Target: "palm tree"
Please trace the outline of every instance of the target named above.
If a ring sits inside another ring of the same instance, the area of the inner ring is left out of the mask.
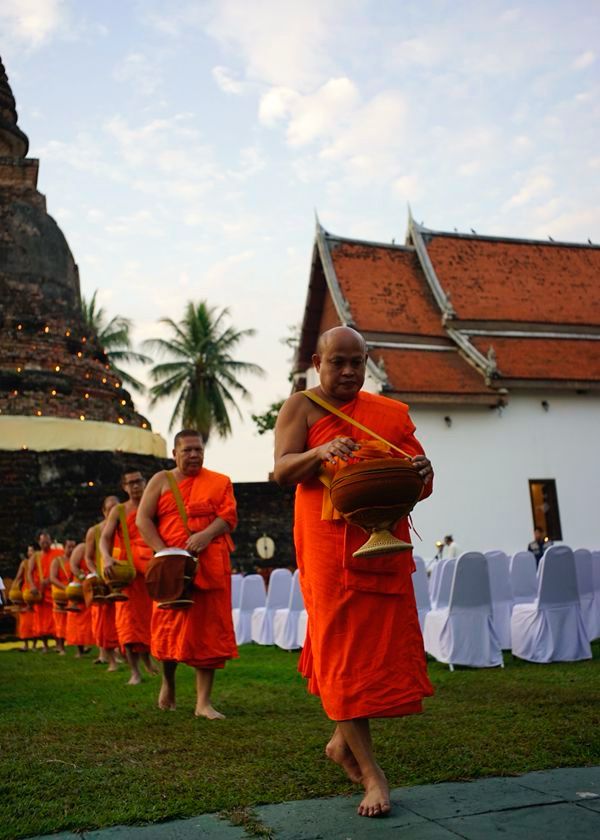
[[[148,364],[153,360],[145,355],[132,351],[131,346],[130,331],[132,324],[131,320],[121,316],[115,316],[108,321],[104,308],[97,306],[96,297],[98,290],[95,290],[89,302],[83,295],[81,303],[83,319],[89,330],[96,336],[106,355],[111,365],[122,381],[141,394],[146,391],[145,385],[125,371],[119,366],[123,363],[133,363]]]
[[[153,366],[150,374],[155,384],[150,388],[151,406],[164,398],[176,396],[176,401],[170,423],[170,431],[179,419],[185,428],[197,429],[206,441],[213,427],[221,437],[226,437],[232,432],[228,408],[234,408],[241,415],[232,391],[244,398],[249,397],[249,391],[236,379],[239,374],[264,375],[264,370],[258,365],[234,360],[230,355],[242,339],[255,334],[255,329],[237,330],[223,322],[230,316],[227,307],[218,312],[204,301],[196,303],[189,301],[182,319],[178,324],[168,317],[160,320],[172,332],[169,339],[150,339],[144,342],[144,347],[174,360]]]

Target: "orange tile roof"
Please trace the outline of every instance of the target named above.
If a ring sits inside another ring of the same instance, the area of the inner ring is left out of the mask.
[[[368,243],[349,242],[335,239],[327,239],[335,271],[342,293],[348,302],[358,328],[364,331],[377,331],[412,335],[444,337],[445,332],[441,324],[441,314],[428,287],[416,254],[413,250]]]
[[[519,240],[492,239],[423,232],[428,253],[441,286],[449,294],[458,319],[529,322],[574,325],[600,325],[600,248]]]
[[[472,344],[485,355],[491,345],[495,349],[498,368],[503,378],[520,379],[590,381],[600,381],[600,340],[583,340],[528,338],[506,338],[492,336],[488,337],[472,337]]]
[[[454,350],[446,351],[435,351],[404,349],[374,349],[370,354],[376,363],[382,357],[387,375],[393,389],[401,395],[403,392],[423,394],[456,395],[490,395],[495,398],[496,392],[486,386],[483,377]]]

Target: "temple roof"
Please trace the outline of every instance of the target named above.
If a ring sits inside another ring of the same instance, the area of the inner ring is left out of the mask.
[[[15,101],[4,66],[0,59],[0,157],[24,158],[27,154],[29,145],[28,137],[17,126],[17,114]]]
[[[485,402],[492,405],[505,402],[511,391],[519,388],[600,389],[600,247],[589,244],[552,242],[439,232],[424,228],[410,217],[405,246],[352,239],[330,234],[317,222],[309,289],[295,368],[297,376],[309,366],[319,332],[341,323],[353,326],[366,337],[370,352],[369,370],[388,394],[415,402]]]

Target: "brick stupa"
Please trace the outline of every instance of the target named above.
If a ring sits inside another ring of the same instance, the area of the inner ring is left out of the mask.
[[[51,528],[57,537],[82,537],[83,528],[95,520],[102,495],[115,492],[122,467],[133,463],[149,475],[161,466],[165,450],[163,439],[151,432],[149,422],[136,411],[129,393],[124,388],[97,339],[86,329],[82,315],[78,269],[62,231],[46,210],[46,199],[37,189],[38,160],[27,158],[29,139],[18,126],[15,100],[0,60],[0,473],[2,500],[0,512],[0,574],[13,571],[18,556],[41,528]]]

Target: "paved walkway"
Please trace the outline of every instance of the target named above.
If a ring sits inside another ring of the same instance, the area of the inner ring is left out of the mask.
[[[272,837],[279,840],[372,840],[376,838],[406,840],[491,840],[497,838],[504,840],[589,840],[600,839],[600,766],[533,772],[517,778],[493,778],[463,783],[449,783],[395,789],[392,793],[393,811],[386,819],[367,819],[356,816],[356,807],[361,797],[339,797],[292,802],[258,807],[251,813],[263,830],[253,834],[211,815],[147,826],[117,827],[75,835],[67,833],[52,836],[57,840],[155,840],[247,840],[252,837]]]

